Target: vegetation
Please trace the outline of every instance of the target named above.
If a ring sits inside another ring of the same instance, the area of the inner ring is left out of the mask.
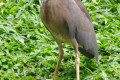
[[[51,78],[53,74],[57,62],[58,54],[58,47],[54,40],[50,34],[46,29],[42,23],[40,17],[40,0],[0,0],[0,80],[45,80],[45,78]],[[120,80],[120,1],[118,0],[82,0],[83,2],[86,6],[91,16],[94,26],[97,38],[99,53],[99,62],[97,62],[91,59],[89,59],[79,53],[81,59],[80,64],[80,76],[81,80]],[[76,78],[75,65],[75,57],[73,49],[70,45],[64,44],[63,43],[64,51],[64,57],[61,64],[57,80],[75,80]]]

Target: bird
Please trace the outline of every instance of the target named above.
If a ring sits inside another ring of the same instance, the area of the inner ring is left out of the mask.
[[[47,29],[51,34],[52,36],[55,40],[58,46],[59,54],[59,55],[56,67],[54,73],[53,77],[50,79],[45,79],[48,80],[56,80],[57,75],[59,70],[60,65],[64,52],[62,47],[62,43],[66,43],[72,46],[74,50],[75,54],[75,60],[76,70],[76,74],[77,80],[80,80],[79,67],[80,59],[78,54],[79,52],[86,56],[86,57],[93,58],[97,61],[98,61],[98,50],[96,36],[92,22],[88,11],[84,5],[80,0],[42,0],[40,8],[40,11],[41,19],[43,23]]]

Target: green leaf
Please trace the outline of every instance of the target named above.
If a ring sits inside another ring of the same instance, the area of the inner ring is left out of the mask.
[[[46,61],[44,62],[43,63],[43,64],[49,67],[53,68],[55,67]]]
[[[16,10],[17,9],[16,6],[13,6],[9,11],[10,13]]]

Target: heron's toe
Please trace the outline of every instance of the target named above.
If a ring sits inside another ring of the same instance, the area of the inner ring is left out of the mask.
[[[45,79],[48,80],[54,80],[52,79]]]

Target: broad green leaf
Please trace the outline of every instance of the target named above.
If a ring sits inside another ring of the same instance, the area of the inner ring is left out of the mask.
[[[9,11],[10,13],[16,10],[17,9],[16,6],[13,6]]]

